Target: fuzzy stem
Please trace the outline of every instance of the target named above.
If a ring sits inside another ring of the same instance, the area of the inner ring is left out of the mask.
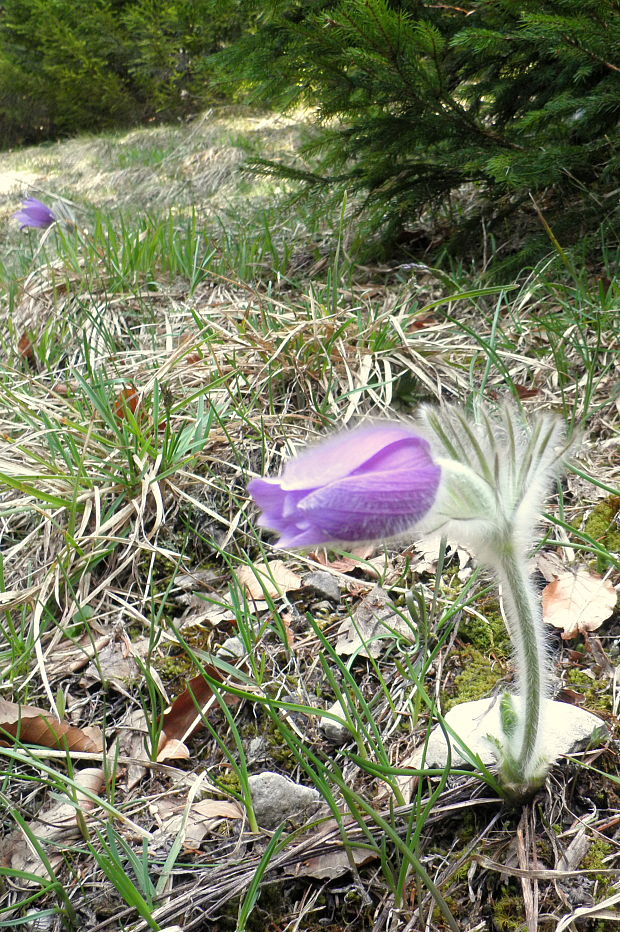
[[[510,535],[498,554],[495,568],[503,588],[505,608],[511,636],[516,648],[516,663],[520,706],[516,733],[509,741],[504,763],[505,775],[526,791],[535,787],[544,775],[541,771],[540,748],[544,701],[548,693],[548,681],[544,635],[540,608],[528,576],[525,559]]]

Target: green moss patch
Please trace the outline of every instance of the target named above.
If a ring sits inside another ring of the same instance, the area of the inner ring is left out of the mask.
[[[610,554],[616,554],[620,552],[620,528],[618,524],[617,517],[620,510],[620,497],[612,495],[597,503],[585,524],[584,529],[586,534],[605,547]],[[612,563],[601,555],[598,555],[596,565],[597,572],[604,573]]]
[[[462,702],[473,701],[486,697],[491,693],[501,677],[502,671],[495,662],[478,649],[468,645],[459,652],[458,657],[463,669],[454,679],[452,686],[449,690],[450,698],[444,701],[444,711],[446,712],[455,705]]]
[[[498,602],[493,602],[483,607],[482,617],[475,615],[465,616],[459,627],[459,636],[473,645],[476,649],[485,653],[492,653],[503,660],[511,656],[512,650],[511,642],[500,610]]]
[[[585,706],[592,711],[607,712],[611,712],[613,707],[611,691],[609,682],[605,679],[596,680],[591,677],[585,672],[575,669],[568,669],[566,676],[566,683],[584,695],[586,699]]]

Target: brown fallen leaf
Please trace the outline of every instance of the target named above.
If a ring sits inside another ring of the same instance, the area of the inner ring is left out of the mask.
[[[100,730],[93,726],[83,729],[70,725],[56,718],[45,710],[32,706],[26,706],[0,699],[0,745],[7,747],[14,743],[7,740],[9,736],[25,744],[33,744],[53,749],[61,748],[69,751],[86,752],[99,752],[103,750],[103,740]]]
[[[396,610],[387,593],[380,586],[375,586],[359,605],[351,617],[345,618],[338,629],[338,639],[334,649],[341,656],[352,655],[377,658],[385,645],[380,644],[382,639],[394,638],[395,634],[408,640],[413,640],[413,634],[410,626]]]
[[[540,392],[539,388],[525,386],[515,383],[513,388],[516,390],[517,394],[520,399],[528,399],[537,396]]]
[[[217,602],[207,599],[195,592],[189,592],[176,597],[176,601],[183,605],[187,606],[180,622],[180,630],[197,626],[217,627],[218,625],[236,622],[236,615],[229,604],[221,597]]]
[[[48,657],[47,672],[50,679],[64,677],[69,673],[75,673],[84,667],[108,644],[112,637],[110,633],[105,633],[93,640],[90,634],[86,634],[75,642],[61,642]]]
[[[20,356],[33,366],[36,364],[34,348],[30,334],[26,330],[21,336],[18,342],[18,352]]]
[[[243,810],[238,802],[232,802],[224,800],[210,799],[206,799],[192,805],[192,812],[203,821],[209,819],[218,821],[225,818],[238,819],[243,818]]]
[[[59,395],[63,397],[67,397],[78,392],[79,390],[79,383],[74,380],[67,380],[67,381],[55,383],[50,387],[50,393]]]
[[[295,635],[292,629],[293,616],[288,612],[282,612],[279,619],[281,620],[289,648],[293,649],[295,646]]]
[[[114,404],[114,412],[116,417],[120,420],[126,420],[129,412],[136,417],[140,400],[140,396],[137,389],[134,385],[128,384],[119,391],[116,397]]]
[[[241,566],[237,571],[237,579],[250,597],[254,599],[262,600],[267,597],[276,598],[282,597],[286,592],[299,589],[301,585],[301,577],[289,569],[283,561],[279,560]]]
[[[161,763],[166,760],[189,760],[191,756],[189,749],[185,743],[176,738],[162,737],[157,756],[157,761]]]
[[[585,570],[580,570],[576,573],[564,572],[545,587],[542,594],[543,616],[547,623],[563,630],[562,639],[568,639],[598,629],[613,612],[617,601],[617,594],[611,582]]]
[[[557,552],[553,551],[541,551],[536,558],[535,562],[535,566],[547,582],[551,582],[555,579],[567,572],[566,567]]]
[[[358,847],[349,847],[349,854],[344,847],[340,850],[332,850],[308,859],[298,865],[295,875],[315,878],[319,880],[330,880],[343,875],[351,869],[351,859],[356,866],[361,866],[375,859],[377,855],[366,848]]]
[[[50,846],[47,853],[53,867],[63,858],[58,850],[59,846],[73,844],[80,835],[80,820],[97,805],[96,801],[78,789],[75,793],[74,801],[69,802],[59,801],[40,812],[37,819],[28,826],[44,847]],[[0,847],[0,862],[3,866],[40,876],[48,876],[48,870],[19,827],[4,839]],[[75,781],[82,789],[98,794],[104,784],[105,776],[102,768],[86,768],[75,773]],[[31,885],[27,879],[21,879],[27,885]]]
[[[408,552],[412,554],[411,568],[418,574],[428,574],[432,575],[436,573],[441,544],[442,536],[441,532],[434,532],[416,540]],[[448,554],[456,554],[459,565],[459,578],[471,560],[471,554],[465,549],[459,546],[453,541],[448,541],[446,548]]]
[[[561,701],[577,706],[581,706],[585,704],[586,696],[579,692],[568,687],[563,687],[557,695],[556,698]]]
[[[310,845],[310,850],[319,850],[319,854],[312,854],[308,857],[295,863],[291,868],[286,868],[285,873],[289,876],[302,877],[310,877],[321,880],[327,880],[336,878],[350,871],[352,861],[357,867],[377,858],[376,852],[364,847],[349,845],[348,850],[344,847],[336,819],[329,819],[315,830],[309,839],[307,835],[297,848],[302,849]]]
[[[228,820],[238,820],[243,818],[243,810],[239,803],[216,799],[205,799],[191,804],[188,811],[186,800],[177,799],[162,799],[159,805],[149,807],[159,824],[159,828],[154,837],[153,845],[169,843],[171,837],[178,836],[179,832],[183,832],[183,846],[186,851],[196,850],[204,838]]]
[[[364,567],[364,561],[368,560],[375,552],[376,548],[374,544],[364,544],[359,547],[350,549],[351,556],[344,556],[340,557],[335,560],[329,560],[324,550],[319,551],[309,554],[310,558],[321,565],[345,574]]]
[[[133,789],[142,779],[147,771],[147,764],[151,761],[147,749],[148,723],[143,709],[130,709],[121,722],[119,728],[118,746],[120,755],[133,759],[127,766],[125,787],[127,791]]]
[[[410,330],[418,330],[437,325],[440,321],[431,315],[415,317],[411,322],[408,328]]]
[[[202,719],[212,704],[216,702],[211,685],[201,674],[189,680],[185,690],[175,699],[163,718],[163,724],[157,758],[159,762],[171,758],[186,757],[183,748],[185,740],[202,724]],[[221,682],[221,675],[215,666],[205,665],[205,671],[216,680]],[[233,705],[239,701],[235,696],[224,693],[227,702]]]
[[[135,657],[145,660],[148,654],[149,638],[138,638],[127,646],[123,639],[111,638],[95,656],[80,680],[80,685],[87,688],[98,683],[103,683],[107,689],[111,687],[126,695],[127,689],[142,678],[142,668]]]

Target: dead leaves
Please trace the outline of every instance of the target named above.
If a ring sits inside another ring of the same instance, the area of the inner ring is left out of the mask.
[[[73,798],[68,801],[59,801],[40,812],[38,818],[28,826],[30,832],[44,848],[49,845],[48,857],[53,867],[63,858],[58,848],[72,844],[80,836],[85,816],[94,809],[97,804],[93,796],[99,793],[104,784],[104,771],[100,768],[85,768],[75,775],[75,789],[69,792]],[[39,876],[48,876],[47,868],[20,828],[10,834],[0,846],[0,862],[6,867]]]
[[[119,391],[114,402],[114,411],[115,415],[118,420],[126,420],[130,412],[135,418],[140,400],[140,396],[135,386],[128,384]]]
[[[36,368],[36,360],[33,342],[31,336],[28,331],[24,331],[21,336],[18,342],[18,355],[27,362],[32,368]]]
[[[301,577],[289,569],[282,560],[273,560],[266,563],[259,563],[241,566],[237,571],[237,579],[249,597],[260,601],[270,598],[281,598],[286,592],[299,589],[301,585]]]
[[[355,570],[364,570],[371,558],[375,552],[376,548],[374,544],[365,544],[355,548],[351,548],[349,556],[344,556],[339,557],[334,560],[330,560],[324,550],[311,553],[310,558],[321,565],[338,572],[346,574]]]
[[[172,799],[165,798],[148,808],[158,823],[158,829],[154,836],[152,844],[156,846],[158,842],[164,844],[172,837],[181,835],[181,847],[188,853],[197,850],[203,840],[225,822],[229,820],[236,821],[244,818],[244,811],[240,803],[217,799],[204,799],[194,803],[190,798],[184,800],[177,797]]]
[[[163,719],[163,724],[157,757],[158,762],[173,759],[189,759],[190,753],[184,741],[200,726],[210,707],[216,702],[212,686],[202,674],[190,679],[186,688],[174,701]],[[204,669],[215,681],[221,681],[220,671],[208,664]],[[233,695],[225,694],[227,703],[234,704],[239,701]]]
[[[353,655],[377,658],[382,650],[381,640],[397,637],[413,640],[410,624],[397,612],[387,593],[377,585],[360,603],[354,613],[343,621],[338,630],[338,639],[334,649],[341,656]]]
[[[63,722],[44,710],[33,706],[26,706],[0,699],[0,746],[6,747],[13,743],[8,741],[9,736],[24,744],[32,744],[50,748],[81,752],[100,752],[103,748],[103,742],[100,730],[94,726],[81,729]]]
[[[562,639],[568,639],[598,629],[613,612],[617,601],[617,594],[611,582],[585,570],[580,570],[575,573],[563,572],[555,577],[543,590],[542,599],[544,621],[562,630]]]
[[[376,852],[363,845],[357,846],[344,842],[337,822],[333,819],[329,819],[319,826],[293,850],[290,867],[284,871],[288,876],[299,877],[310,877],[320,880],[329,880],[334,879],[350,871],[352,865],[361,866],[377,858]],[[294,856],[297,851],[303,852],[304,847],[309,848],[307,857],[297,860]],[[353,820],[345,816],[343,822],[353,827]]]

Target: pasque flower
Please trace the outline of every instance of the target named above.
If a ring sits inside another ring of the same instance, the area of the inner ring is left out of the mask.
[[[528,573],[526,558],[543,499],[562,459],[563,428],[557,417],[540,415],[527,422],[516,408],[506,404],[492,415],[481,404],[470,413],[454,407],[424,409],[419,429],[398,423],[385,423],[341,433],[287,463],[280,477],[253,480],[248,489],[263,512],[259,524],[280,534],[279,547],[306,547],[335,541],[352,542],[389,537],[402,533],[421,521],[468,546],[481,562],[493,571],[501,585],[508,628],[514,644],[519,704],[507,693],[501,703],[502,733],[496,743],[500,774],[508,794],[520,796],[542,783],[550,763],[544,748],[545,706],[549,691],[549,667],[541,609]]]
[[[31,227],[44,229],[52,225],[57,219],[53,211],[46,204],[33,197],[27,199],[23,202],[21,210],[14,214],[14,218],[21,224],[21,228]]]
[[[279,478],[254,479],[249,486],[249,491],[263,512],[259,524],[280,534],[278,547],[308,547],[338,541],[349,543],[393,536],[406,530],[426,515],[434,503],[442,471],[433,459],[429,442],[405,424],[383,423],[343,432],[308,450],[287,464]]]
[[[426,427],[435,437],[435,447],[449,462],[436,512],[437,519],[444,522],[448,533],[470,547],[480,561],[493,571],[501,586],[507,626],[515,648],[515,664],[520,708],[518,712],[509,693],[503,694],[501,706],[502,734],[498,749],[500,775],[508,793],[517,796],[524,795],[542,783],[551,762],[545,752],[544,742],[546,701],[549,696],[550,671],[540,602],[530,578],[526,560],[544,498],[566,451],[563,425],[559,419],[550,414],[539,414],[528,422],[516,408],[506,404],[493,416],[480,403],[470,415],[457,408],[437,409],[429,408],[422,412]]]

